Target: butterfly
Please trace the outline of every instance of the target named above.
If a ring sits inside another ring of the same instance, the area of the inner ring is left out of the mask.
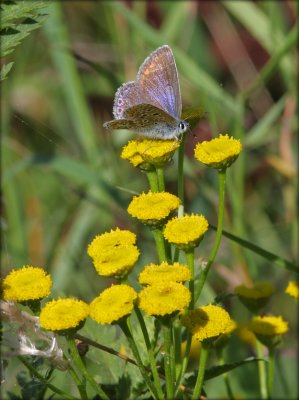
[[[132,130],[138,134],[145,137],[160,139],[178,139],[182,134],[188,130],[189,124],[181,119],[182,107],[180,88],[176,64],[171,48],[167,45],[163,45],[150,54],[145,60],[140,67],[137,74],[136,80],[125,83],[117,90],[114,101],[113,112],[114,120],[104,123],[103,126],[108,129],[127,129]]]

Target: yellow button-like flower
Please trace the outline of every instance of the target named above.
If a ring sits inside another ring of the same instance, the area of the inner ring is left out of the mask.
[[[253,319],[249,325],[250,330],[252,330],[255,334],[260,335],[270,336],[279,335],[286,333],[288,330],[288,323],[280,316],[260,316],[253,318]]]
[[[61,298],[48,302],[42,309],[40,315],[40,324],[44,329],[54,331],[64,331],[75,330],[82,327],[82,323],[85,321],[88,316],[89,312],[89,307],[86,303],[81,300],[70,298]]]
[[[147,315],[160,316],[169,316],[180,311],[184,310],[188,305],[191,299],[191,295],[190,292],[183,284],[175,282],[170,282],[166,283],[162,282],[163,283],[148,286],[143,289],[139,294],[138,299],[138,304],[139,308],[143,310]]]
[[[143,139],[139,140],[133,140],[128,143],[123,149],[121,154],[121,158],[125,159],[132,163],[134,166],[147,167],[147,165],[163,166],[167,162],[169,161],[180,144],[180,142],[176,140],[160,140]]]
[[[104,250],[116,248],[123,245],[136,245],[136,235],[128,230],[120,230],[118,227],[114,230],[109,231],[111,232],[106,232],[100,235],[97,235],[89,245],[87,251],[89,256],[93,258],[98,256]]]
[[[92,259],[95,267],[99,275],[113,277],[122,277],[126,275],[131,271],[137,260],[140,253],[138,249],[135,245],[136,241],[136,235],[128,230],[121,230],[117,228],[116,229],[102,234],[95,237],[91,243],[89,244],[87,252]]]
[[[3,281],[3,296],[4,300],[10,300],[20,302],[35,300],[41,299],[48,296],[50,292],[52,285],[52,281],[50,276],[42,268],[30,266],[23,266],[21,269],[10,272]]]
[[[299,297],[299,289],[298,282],[294,281],[290,281],[288,284],[287,288],[286,288],[285,292],[291,296],[298,299]]]
[[[123,246],[103,250],[101,254],[93,258],[93,263],[95,268],[99,275],[103,276],[119,278],[123,277],[131,271],[135,264],[138,259],[140,253],[137,247],[133,245]]]
[[[176,217],[169,221],[167,223],[164,230],[164,236],[167,241],[173,244],[182,249],[188,249],[196,247],[199,244],[208,228],[208,222],[204,216],[192,214],[193,215],[186,215],[181,218]]]
[[[133,288],[125,284],[119,285],[114,285],[109,288],[104,290],[101,294],[92,301],[90,305],[90,315],[97,323],[102,324],[110,324],[114,323],[118,321],[122,318],[126,316],[130,315],[133,309],[134,303],[137,298],[137,294]]]
[[[274,348],[280,344],[282,335],[288,331],[288,323],[280,316],[259,316],[254,318],[249,324],[248,327],[256,336],[259,341],[269,348]]]
[[[224,169],[230,166],[237,158],[242,150],[242,146],[241,141],[228,136],[227,134],[223,135],[220,134],[218,138],[213,139],[209,141],[205,141],[197,144],[194,155],[197,160],[201,162],[210,167],[220,169]]]
[[[166,219],[179,207],[180,201],[178,197],[170,193],[166,192],[153,192],[149,191],[148,193],[143,193],[138,196],[134,196],[128,208],[128,213],[132,216],[138,219],[144,223],[150,225],[158,225],[162,223]]]
[[[182,323],[192,334],[197,340],[201,341],[212,338],[216,338],[223,334],[229,334],[235,327],[235,323],[230,317],[228,313],[222,308],[218,306],[212,305],[207,305],[194,310],[190,310],[182,319]]]
[[[139,283],[143,285],[154,285],[163,282],[167,283],[171,281],[176,282],[180,282],[182,283],[191,279],[191,273],[189,268],[185,265],[183,265],[177,262],[173,264],[168,264],[167,262],[163,262],[159,265],[153,264],[146,265],[139,275]]]
[[[238,296],[240,300],[247,308],[253,312],[257,311],[261,308],[265,306],[268,301],[270,296],[274,293],[274,289],[273,285],[269,282],[260,282],[255,284],[255,285],[251,287],[247,287],[243,284],[236,287],[234,291]]]

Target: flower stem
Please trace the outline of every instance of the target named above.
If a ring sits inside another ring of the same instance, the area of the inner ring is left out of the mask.
[[[130,347],[134,356],[140,372],[144,380],[154,399],[159,399],[158,395],[157,390],[152,381],[151,381],[147,371],[144,366],[141,359],[138,348],[137,347],[128,324],[128,319],[126,319],[119,322],[119,325],[126,337],[128,341]]]
[[[199,297],[205,282],[211,266],[215,258],[220,244],[222,233],[223,227],[224,213],[225,193],[226,173],[226,169],[218,170],[219,184],[219,201],[218,218],[216,236],[214,244],[205,269],[201,273],[199,279],[198,285],[196,290],[195,297],[194,301],[196,302]]]
[[[171,325],[169,324],[163,324],[164,344],[165,348],[164,361],[165,376],[166,384],[166,389],[167,399],[174,399],[174,377],[172,369],[173,364],[173,360],[171,358],[172,336],[172,332]]]
[[[268,394],[266,380],[266,372],[265,361],[259,361],[258,364],[259,378],[259,382],[261,399],[266,399],[268,398]],[[256,344],[256,348],[257,356],[259,359],[263,359],[262,345],[257,339]]]
[[[234,400],[234,397],[231,385],[229,378],[229,376],[227,372],[226,372],[222,375],[223,377],[224,383],[226,388],[227,394],[229,400]],[[224,359],[221,351],[218,352],[219,365],[223,365],[225,364]]]
[[[78,369],[79,369],[84,377],[85,380],[89,382],[89,383],[94,389],[101,399],[108,400],[110,399],[102,389],[99,384],[95,382],[95,381],[88,373],[79,353],[75,342],[74,337],[70,336],[67,339],[71,356]]]
[[[194,249],[191,249],[185,253],[187,262],[187,264],[191,272],[191,278],[189,281],[189,289],[191,293],[191,300],[189,306],[189,308],[190,310],[194,308],[195,303],[194,302],[194,295],[195,297],[194,288]]]
[[[160,263],[167,260],[167,256],[166,252],[165,243],[162,231],[161,229],[155,228],[157,229],[152,229],[156,245],[157,250]]]
[[[191,348],[192,339],[192,335],[188,330],[187,333],[186,346],[183,358],[180,372],[177,378],[175,392],[175,397],[176,399],[177,395],[182,378],[184,375],[186,371],[189,359],[189,356]]]
[[[135,307],[135,312],[139,322],[144,338],[147,349],[149,355],[149,359],[153,376],[155,386],[157,390],[159,400],[162,400],[164,397],[160,380],[158,373],[157,366],[156,367],[154,352],[151,344],[146,326],[141,312],[138,307]]]
[[[203,341],[202,343],[200,355],[199,366],[197,378],[192,397],[192,400],[198,400],[200,396],[204,380],[204,375],[208,356],[209,348],[209,344],[208,344]]]
[[[269,357],[268,376],[268,386],[267,384],[268,390],[268,399],[271,399],[272,395],[273,384],[274,378],[275,357],[275,349],[272,347],[270,347],[269,350]]]
[[[149,170],[145,172],[147,173],[146,174],[149,182],[150,188],[152,192],[159,192],[159,188],[158,183],[157,174],[155,170]]]
[[[164,173],[164,169],[161,167],[156,167],[157,178],[158,182],[158,187],[160,192],[165,191],[165,186]]]

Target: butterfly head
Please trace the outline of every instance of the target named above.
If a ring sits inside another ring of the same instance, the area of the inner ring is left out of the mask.
[[[189,124],[186,122],[182,120],[180,121],[179,122],[177,128],[179,136],[180,135],[181,135],[186,132],[189,128]]]

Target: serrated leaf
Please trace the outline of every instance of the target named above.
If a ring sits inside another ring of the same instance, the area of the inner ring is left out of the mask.
[[[243,360],[232,363],[228,363],[220,366],[211,367],[205,371],[204,380],[209,380],[221,375],[234,369],[243,365],[254,362],[265,361],[265,360],[257,358],[251,357],[250,357]]]
[[[1,29],[0,33],[1,45],[1,49],[0,56],[2,57],[11,53],[21,42],[25,38],[34,30],[40,27],[42,22],[46,19],[46,15],[40,13],[39,10],[47,5],[43,2],[28,1],[16,2],[6,2],[1,4]]]
[[[11,62],[7,64],[4,64],[1,69],[0,75],[0,79],[2,82],[5,78],[6,80],[7,75],[11,69],[14,63],[15,62]]]

